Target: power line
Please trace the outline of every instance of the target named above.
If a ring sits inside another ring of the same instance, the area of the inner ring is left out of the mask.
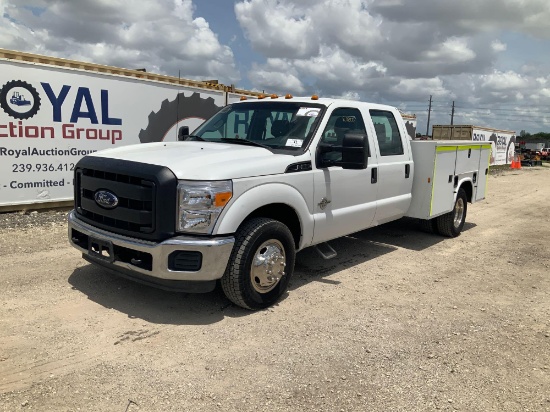
[[[550,108],[550,105],[536,104],[521,104],[521,106],[528,107],[545,107]],[[497,104],[501,106],[506,105],[518,105],[518,103],[516,102],[501,102]],[[470,103],[471,102],[457,101],[456,102],[456,103],[469,105]]]
[[[429,131],[430,119],[432,107],[432,95],[430,95],[429,104],[428,112],[427,127],[426,135],[428,136],[429,135]]]
[[[546,118],[550,119],[550,114],[547,115],[549,116],[526,115],[522,115],[518,114],[519,115],[507,114],[489,113],[469,112],[460,112],[462,113],[457,115],[461,116],[468,115],[468,116],[473,117],[477,116],[481,117],[508,118],[515,118],[520,119],[529,118],[540,119],[542,120]]]
[[[458,108],[468,110],[481,110],[496,111],[513,112],[517,112],[521,110],[527,110],[527,109],[518,108],[514,109],[493,108],[485,107],[469,107],[455,106]],[[550,110],[546,111],[540,110],[528,110],[531,113],[546,113],[550,114]]]
[[[453,101],[452,104],[451,121],[451,125],[453,125],[454,118],[455,112],[455,101]]]
[[[455,101],[455,108],[470,110],[485,110],[496,111],[513,112],[523,110],[529,110],[529,112],[539,112],[543,113],[550,112],[550,106],[538,105],[519,105],[515,102],[516,103],[499,103],[498,106],[514,104],[516,106],[512,108],[485,106],[477,106],[459,105],[460,101]],[[401,106],[408,110],[424,109],[426,107],[424,103],[418,103],[415,102],[411,103],[405,103]],[[447,108],[451,108],[453,103],[442,104],[438,104],[432,99],[432,108],[436,107]],[[531,107],[540,108],[537,110],[532,110]],[[543,109],[541,108],[548,107],[548,110]]]
[[[486,112],[478,112],[473,109],[468,109],[464,110],[461,110],[458,114],[455,110],[455,116],[466,115],[473,116],[477,116],[501,118],[537,118],[539,119],[550,118],[550,112],[546,113],[541,113],[541,115],[533,114],[528,114],[516,113],[512,114],[500,113],[494,113],[490,111]],[[432,112],[439,114],[445,113],[445,110],[436,110],[432,108]],[[528,113],[533,113],[532,111]]]

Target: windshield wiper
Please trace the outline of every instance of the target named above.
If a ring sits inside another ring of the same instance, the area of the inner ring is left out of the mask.
[[[222,137],[220,141],[246,145],[260,147],[270,150],[271,150],[271,147],[257,142],[244,139],[236,138],[232,138]]]
[[[189,140],[194,141],[192,140],[201,141],[206,141],[205,139],[199,136],[195,135],[188,135],[186,139],[187,140]]]

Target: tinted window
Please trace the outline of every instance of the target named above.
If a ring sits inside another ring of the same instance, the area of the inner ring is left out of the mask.
[[[402,140],[396,120],[392,113],[387,111],[374,110],[370,110],[370,114],[373,122],[380,150],[381,156],[385,156],[400,155],[404,154]]]
[[[321,142],[322,143],[341,147],[345,133],[351,133],[366,134],[364,122],[359,110],[354,108],[340,108],[333,111],[323,132]],[[342,161],[342,151],[333,151],[335,152],[323,153],[323,161]]]
[[[318,104],[293,102],[248,102],[229,105],[222,109],[212,118],[201,125],[193,134],[209,141],[221,141],[225,138],[255,141],[271,148],[282,148],[290,150],[297,150],[305,146],[316,127],[323,112],[323,107]]]

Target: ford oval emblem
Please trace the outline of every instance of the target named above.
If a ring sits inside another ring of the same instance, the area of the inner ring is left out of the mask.
[[[105,190],[98,190],[94,196],[95,202],[100,206],[107,209],[113,209],[118,205],[119,201],[118,197],[113,193],[109,191]]]

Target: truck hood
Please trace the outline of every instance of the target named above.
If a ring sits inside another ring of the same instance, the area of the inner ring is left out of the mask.
[[[105,150],[91,154],[90,156],[101,157],[132,161],[168,167],[175,174],[178,179],[199,180],[222,180],[284,173],[288,166],[298,160],[292,155],[275,154],[264,148],[236,144],[205,142],[195,142],[146,143]]]

